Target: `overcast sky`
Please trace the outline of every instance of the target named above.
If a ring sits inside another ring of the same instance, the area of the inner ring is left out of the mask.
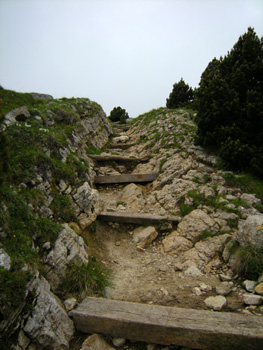
[[[65,97],[87,97],[99,103],[108,116],[113,107],[120,106],[126,109],[131,118],[155,108],[164,106],[174,84],[182,78],[193,88],[198,86],[202,72],[213,58],[223,56],[233,47],[240,35],[244,34],[249,26],[253,27],[259,37],[263,36],[263,0],[0,0],[0,83],[4,88],[24,92],[39,92],[51,94],[56,98]]]

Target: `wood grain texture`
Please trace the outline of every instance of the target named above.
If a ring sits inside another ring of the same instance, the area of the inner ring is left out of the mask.
[[[98,298],[87,297],[75,310],[71,312],[77,330],[86,333],[101,333],[132,340],[167,345],[173,344],[192,348],[210,350],[256,350],[263,349],[263,320],[261,316],[245,315],[231,313],[189,309],[135,303]]]

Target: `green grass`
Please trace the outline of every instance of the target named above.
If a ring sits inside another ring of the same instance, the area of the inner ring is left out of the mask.
[[[99,293],[101,294],[103,292],[104,288],[111,285],[110,281],[111,277],[110,271],[101,263],[95,260],[97,259],[91,258],[87,264],[79,265],[81,264],[74,264],[68,265],[65,279],[61,286],[63,290],[69,293],[75,293],[79,294],[84,292],[86,294],[92,292]]]
[[[232,172],[227,172],[223,174],[223,176],[226,181],[226,185],[230,187],[238,187],[244,192],[256,194],[257,197],[261,199],[262,202],[263,200],[263,180],[256,178],[252,175],[247,173],[236,174],[230,173]]]
[[[250,246],[245,246],[247,247],[240,247],[239,253],[241,258],[242,263],[241,268],[240,275],[244,278],[252,280],[257,280],[259,277],[263,272],[263,249],[257,249]]]

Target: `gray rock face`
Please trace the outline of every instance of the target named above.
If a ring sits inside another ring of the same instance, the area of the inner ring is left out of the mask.
[[[0,267],[2,267],[8,270],[10,270],[11,264],[11,260],[8,254],[1,248],[0,249]]]
[[[51,95],[47,94],[38,93],[32,92],[31,95],[32,95],[34,99],[45,100],[53,99],[53,97]]]
[[[250,245],[255,248],[263,248],[263,214],[258,214],[260,215],[253,215],[249,216],[246,220],[242,221],[239,221],[237,238],[239,242],[242,246]]]
[[[77,263],[83,264],[88,263],[88,249],[83,239],[78,235],[65,223],[55,243],[54,247],[47,256],[46,261],[48,268],[47,277],[51,285],[53,290],[56,289],[61,282],[65,275],[67,265],[72,262]]]
[[[179,234],[185,237],[193,242],[197,242],[200,238],[201,233],[205,231],[214,231],[219,228],[219,227],[213,219],[207,214],[203,211],[199,209],[197,209],[193,211],[182,220],[179,224],[177,230]]]
[[[162,241],[162,242],[165,254],[166,253],[174,251],[179,252],[186,251],[192,248],[193,247],[193,243],[189,240],[179,235],[180,234],[176,231],[174,231],[167,237]]]
[[[12,111],[6,114],[4,122],[5,125],[10,125],[14,124],[18,121],[24,121],[31,116],[26,106],[25,106],[14,109],[13,111]]]
[[[36,296],[34,303],[34,309],[31,316],[27,320],[24,329],[24,331],[33,342],[37,344],[39,349],[45,349],[60,350],[69,349],[69,342],[73,335],[74,331],[73,323],[68,316],[63,307],[59,299],[50,291],[50,287],[47,281],[43,278],[35,280],[33,289],[35,290]]]
[[[81,187],[79,187],[73,197],[75,201],[78,206],[80,227],[83,229],[90,225],[94,221],[96,220],[98,214],[102,211],[103,207],[103,202],[99,195],[97,190],[91,188],[86,181]]]

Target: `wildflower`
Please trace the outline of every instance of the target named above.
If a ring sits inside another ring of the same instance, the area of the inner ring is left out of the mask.
[[[260,229],[263,230],[263,226],[257,226],[259,230]]]
[[[16,238],[16,235],[13,235],[14,238]]]

